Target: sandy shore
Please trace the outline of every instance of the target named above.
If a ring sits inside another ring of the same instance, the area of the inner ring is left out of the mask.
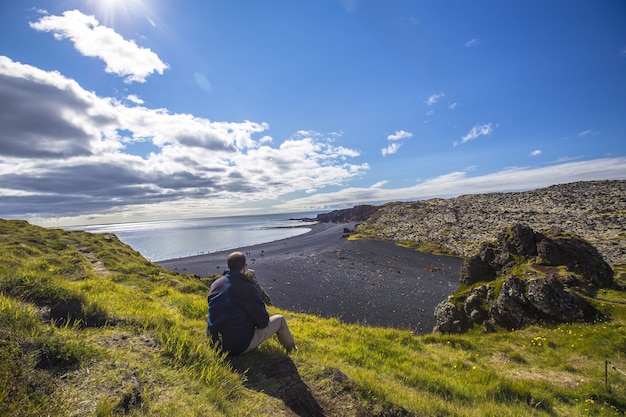
[[[350,241],[343,237],[343,228],[353,228],[354,224],[337,224],[321,223],[313,226],[311,231],[302,235],[274,242],[237,249],[247,254],[249,268],[254,270],[259,281],[269,295],[274,305],[287,310],[338,318],[345,322],[409,329],[419,333],[429,333],[434,325],[434,307],[448,296],[458,285],[461,259],[420,253],[396,246],[393,242],[364,240]],[[170,270],[207,276],[227,270],[225,259],[232,250],[156,262]]]

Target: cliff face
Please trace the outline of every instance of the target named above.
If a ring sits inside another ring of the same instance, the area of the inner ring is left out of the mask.
[[[336,210],[328,213],[318,214],[316,220],[322,222],[340,223],[355,222],[360,222],[365,220],[375,213],[380,208],[372,205],[359,205],[349,209]]]
[[[457,256],[467,257],[477,253],[482,243],[494,241],[499,231],[514,223],[525,223],[535,231],[560,230],[574,233],[594,245],[608,263],[618,265],[626,264],[626,180],[611,181],[592,181],[569,183],[526,192],[497,193],[465,195],[449,199],[434,199],[422,201],[390,203],[380,206],[358,227],[356,231],[366,231],[375,239],[437,244],[444,252]]]

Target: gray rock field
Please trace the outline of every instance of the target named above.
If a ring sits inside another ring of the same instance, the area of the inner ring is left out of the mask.
[[[377,239],[399,241],[409,241],[438,246],[442,252],[463,257],[474,255],[483,242],[495,241],[498,231],[513,223],[524,223],[536,231],[557,230],[571,232],[588,241],[597,248],[609,264],[618,265],[626,264],[626,181],[622,180],[606,181],[588,181],[557,185],[533,191],[466,195],[448,199],[434,199],[410,202],[392,202],[380,206],[357,230],[367,230],[370,237]]]

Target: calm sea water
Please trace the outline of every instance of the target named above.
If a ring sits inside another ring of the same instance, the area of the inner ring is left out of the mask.
[[[306,218],[314,218],[318,213],[303,213],[281,214],[175,220],[95,225],[72,227],[71,230],[82,230],[94,233],[113,233],[123,242],[129,245],[151,261],[164,260],[238,248],[246,246],[270,242],[299,235],[311,230],[306,227],[299,227],[313,224],[293,219]]]

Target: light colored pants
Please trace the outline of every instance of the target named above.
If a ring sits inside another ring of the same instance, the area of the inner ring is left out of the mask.
[[[269,323],[267,327],[260,329],[256,327],[254,335],[247,349],[242,353],[247,353],[253,350],[263,342],[267,340],[276,334],[280,342],[287,351],[288,353],[295,348],[295,342],[286,322],[285,318],[281,315],[274,315],[269,318]]]

